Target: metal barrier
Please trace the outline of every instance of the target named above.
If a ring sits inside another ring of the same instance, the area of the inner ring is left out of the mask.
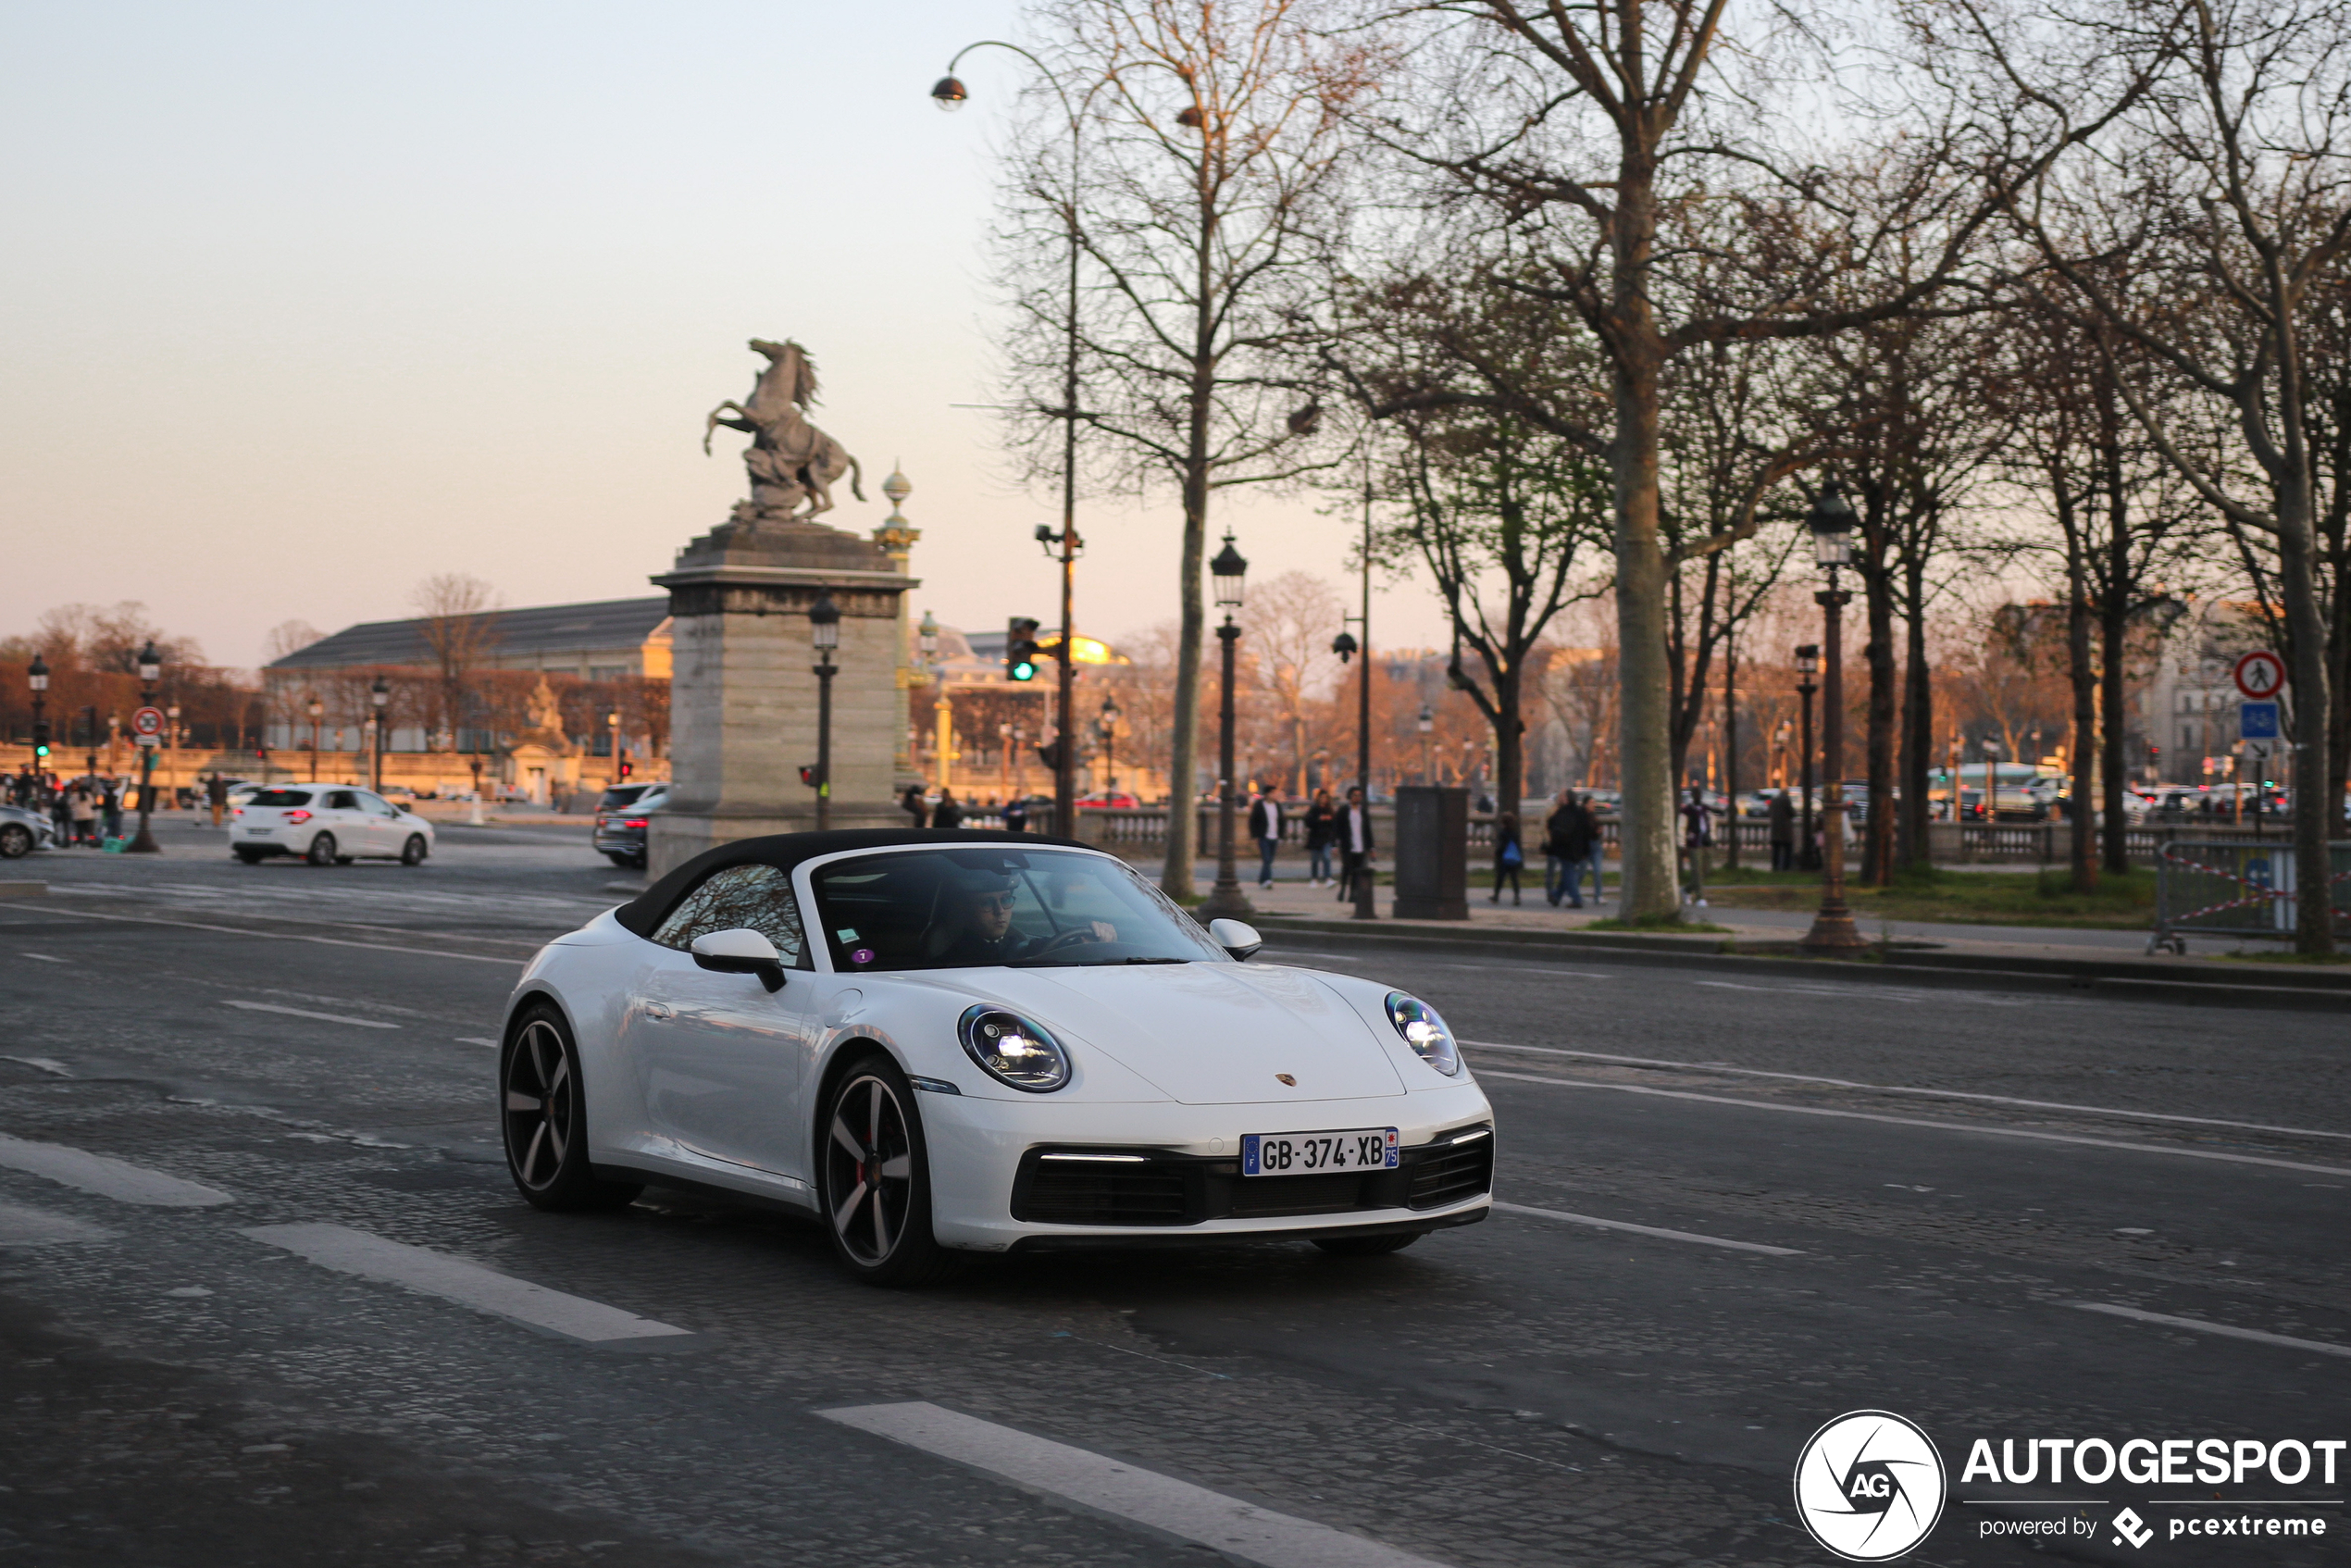
[[[2275,842],[2183,840],[2166,844],[2158,857],[2155,927],[2146,951],[2151,954],[2164,948],[2183,955],[2188,933],[2291,941],[2295,934],[2298,911],[2298,874],[2294,847]],[[2328,887],[2336,921],[2351,920],[2351,840],[2331,843]]]

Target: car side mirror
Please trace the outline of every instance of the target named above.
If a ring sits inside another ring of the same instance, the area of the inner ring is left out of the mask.
[[[1211,939],[1224,948],[1236,961],[1245,961],[1258,952],[1262,945],[1262,938],[1252,927],[1238,920],[1221,918],[1211,921],[1208,930]]]
[[[770,939],[753,928],[738,928],[705,934],[693,940],[689,948],[698,966],[716,972],[755,975],[770,993],[779,990],[786,983],[784,965]]]

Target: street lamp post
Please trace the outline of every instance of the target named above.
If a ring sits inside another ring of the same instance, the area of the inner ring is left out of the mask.
[[[1369,618],[1371,591],[1372,526],[1375,492],[1367,468],[1362,495],[1360,616],[1346,618],[1362,628],[1362,642],[1343,628],[1331,646],[1344,666],[1351,657],[1360,656],[1358,703],[1358,784],[1363,794],[1364,821],[1368,831],[1371,804],[1371,650]],[[1366,853],[1362,874],[1355,878],[1353,919],[1376,919],[1370,855]]]
[[[1842,786],[1842,704],[1841,611],[1851,596],[1838,587],[1837,569],[1848,562],[1855,513],[1835,480],[1825,481],[1806,519],[1815,541],[1816,562],[1826,571],[1828,586],[1814,596],[1824,611],[1823,760],[1825,790],[1822,813],[1823,874],[1822,902],[1811,927],[1799,945],[1807,952],[1828,953],[1851,952],[1866,946],[1847,906],[1844,889],[1845,807]]]
[[[935,748],[939,772],[939,787],[944,794],[950,788],[949,773],[952,740],[949,703],[946,694],[943,666],[939,659],[939,627],[933,613],[927,611],[918,628],[918,645],[924,671],[933,689]]]
[[[616,710],[608,711],[606,724],[608,734],[608,773],[611,787],[617,787],[623,778],[623,765],[620,735],[621,714]]]
[[[962,58],[975,50],[992,46],[1014,53],[1037,68],[1064,106],[1071,134],[1070,187],[1064,206],[1066,300],[1064,330],[1064,355],[1062,406],[1049,411],[1064,424],[1063,523],[1058,534],[1039,524],[1039,536],[1051,555],[1057,546],[1061,576],[1061,602],[1058,697],[1059,736],[1055,773],[1056,831],[1067,835],[1075,832],[1076,723],[1075,710],[1074,564],[1084,544],[1075,526],[1076,459],[1078,422],[1080,265],[1083,244],[1078,205],[1078,180],[1081,168],[1083,118],[1048,65],[1019,44],[984,39],[959,50],[929,93],[941,111],[957,111],[969,97],[968,88],[953,74]]]
[[[816,791],[815,826],[820,832],[829,828],[830,780],[829,776],[832,680],[836,673],[833,655],[839,641],[840,612],[827,591],[820,590],[819,596],[808,611],[813,644],[818,660],[813,669],[819,682],[818,728],[818,752],[814,781]]]
[[[387,710],[391,693],[387,678],[379,673],[370,687],[373,731],[373,753],[370,787],[379,793],[383,787],[383,756],[386,740]]]
[[[1423,753],[1423,766],[1421,770],[1421,778],[1424,785],[1433,784],[1432,734],[1434,726],[1433,709],[1424,702],[1419,712],[1416,721],[1416,728],[1421,739]]]
[[[1806,871],[1819,869],[1820,858],[1813,838],[1814,813],[1813,778],[1812,704],[1819,689],[1814,679],[1819,670],[1820,647],[1810,643],[1795,649],[1798,673],[1801,719],[1799,735],[1801,810],[1799,866]]]
[[[314,782],[319,778],[318,756],[321,736],[321,725],[324,710],[324,703],[314,695],[307,703],[307,713],[312,724],[312,740],[310,748],[310,778]]]
[[[1232,613],[1241,606],[1247,565],[1227,531],[1221,552],[1210,562],[1216,604],[1225,616],[1216,633],[1222,646],[1222,676],[1220,703],[1218,872],[1213,892],[1200,909],[1201,917],[1246,919],[1255,912],[1238,885],[1236,858],[1235,694],[1237,644],[1241,633]]]
[[[126,847],[125,853],[159,853],[159,849],[151,833],[151,819],[155,737],[142,736],[142,765],[139,827],[132,841]],[[155,685],[161,675],[162,659],[150,639],[137,655],[138,671],[142,683],[142,707],[153,706]]]
[[[1117,722],[1122,716],[1113,695],[1106,695],[1101,712],[1098,727],[1104,763],[1105,778],[1103,791],[1106,802],[1114,802],[1117,788],[1114,763],[1114,745]]]
[[[34,770],[36,774],[44,773],[50,746],[45,717],[45,696],[50,681],[50,672],[44,657],[36,652],[28,668],[28,678],[33,718]],[[39,803],[29,800],[28,804]]]

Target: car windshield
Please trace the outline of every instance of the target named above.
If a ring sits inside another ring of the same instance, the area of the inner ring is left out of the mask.
[[[857,973],[997,965],[1076,966],[1229,961],[1227,955],[1170,899],[1123,863],[1108,856],[1064,851],[975,847],[868,854],[822,865],[811,874],[819,919],[837,971]]]
[[[303,790],[282,789],[265,789],[255,793],[247,803],[256,806],[270,807],[288,807],[307,805],[311,798],[310,790]]]

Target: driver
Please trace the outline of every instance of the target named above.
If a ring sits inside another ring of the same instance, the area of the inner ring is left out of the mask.
[[[1101,920],[1051,937],[1025,938],[1011,928],[1018,886],[1012,876],[1002,871],[981,870],[962,872],[947,891],[947,915],[940,931],[944,940],[933,939],[939,962],[950,966],[977,966],[1007,964],[1076,942],[1116,940],[1115,927]]]

